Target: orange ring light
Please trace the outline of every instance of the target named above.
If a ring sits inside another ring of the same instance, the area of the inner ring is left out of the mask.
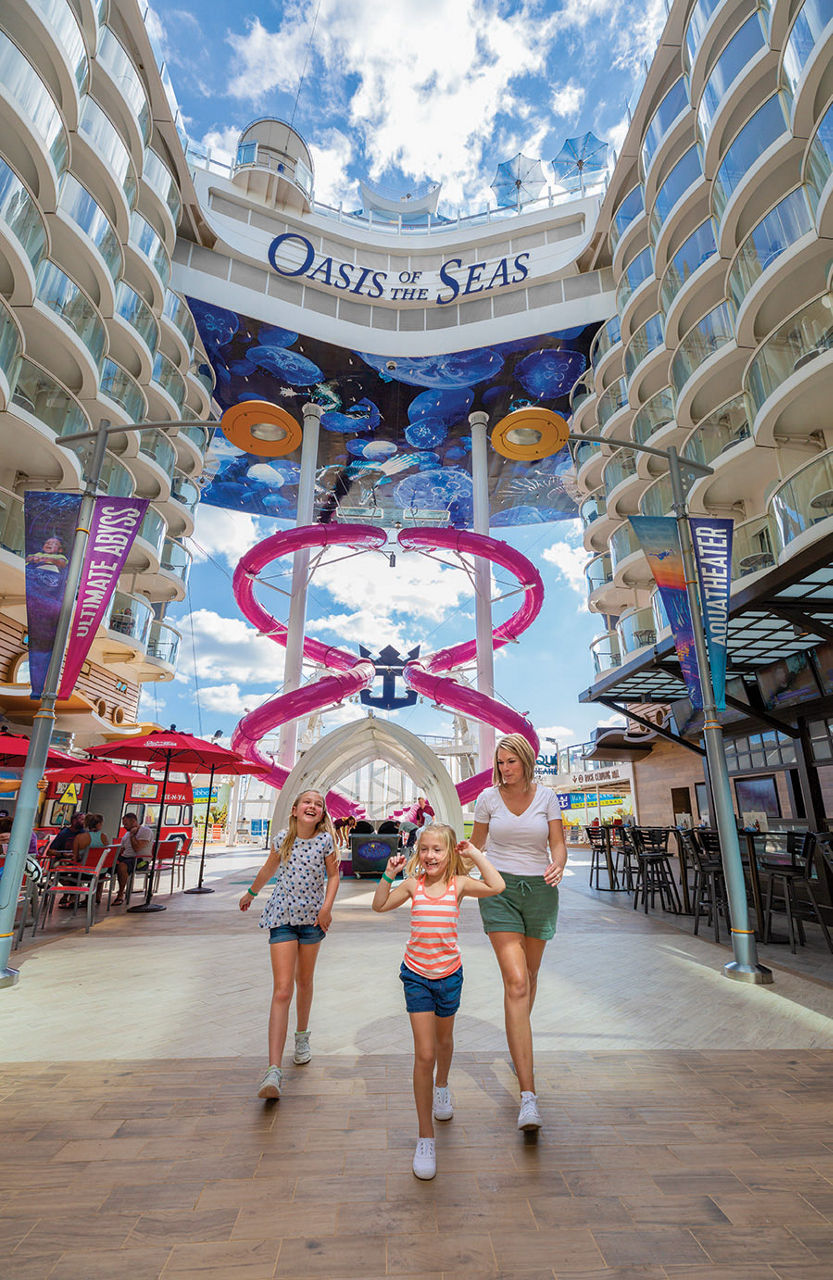
[[[241,402],[225,411],[219,424],[228,441],[245,452],[266,457],[278,457],[293,453],[302,443],[302,428],[295,418],[287,411],[267,401],[250,400]]]
[[[532,461],[555,455],[564,447],[569,434],[569,425],[563,417],[551,410],[540,407],[524,407],[507,415],[496,424],[491,435],[491,446],[501,455],[511,460]]]

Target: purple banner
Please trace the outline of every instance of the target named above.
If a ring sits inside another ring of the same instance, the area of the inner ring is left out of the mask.
[[[97,630],[105,615],[118,579],[149,504],[147,499],[98,497],[95,501],[90,533],[78,592],[60,690],[60,697],[68,697],[74,687]]]
[[[25,588],[28,631],[29,667],[32,698],[40,698],[52,654],[68,573],[70,555],[81,504],[81,496],[77,494],[28,491],[24,496]]]
[[[728,625],[731,578],[733,521],[726,518],[715,519],[698,517],[689,519],[699,579],[700,595],[716,709],[721,711],[725,710]]]
[[[630,522],[647,559],[658,588],[671,628],[682,673],[692,705],[698,709],[702,708],[698,666],[694,643],[692,620],[686,592],[684,568],[675,518],[638,516],[630,518]]]

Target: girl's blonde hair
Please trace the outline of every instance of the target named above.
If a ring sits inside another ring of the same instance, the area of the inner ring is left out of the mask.
[[[513,754],[522,762],[524,782],[527,787],[531,786],[534,780],[534,773],[536,762],[536,757],[530,742],[522,735],[517,733],[504,736],[496,743],[493,765],[493,785],[498,786],[502,785],[502,780],[498,762],[498,752],[502,750]]]
[[[293,802],[285,836],[278,849],[281,864],[285,863],[290,857],[297,834],[297,819],[295,811],[303,796],[307,794],[314,794],[321,799],[323,808],[321,818],[317,824],[313,834],[316,835],[325,830],[330,836],[334,850],[336,846],[335,832],[326,805],[326,798],[320,793],[313,789],[306,789],[297,795]]]
[[[423,838],[427,833],[443,834],[448,859],[445,871],[445,884],[449,883],[453,877],[467,874],[471,867],[471,861],[462,857],[456,850],[457,838],[455,833],[450,826],[440,823],[431,823],[423,826],[420,830],[417,837],[413,852],[405,868],[405,876],[418,876],[421,872],[420,846]]]

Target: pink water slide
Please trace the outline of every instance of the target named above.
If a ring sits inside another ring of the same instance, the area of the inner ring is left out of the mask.
[[[282,788],[290,772],[259,750],[259,740],[282,725],[337,704],[370,686],[375,676],[374,662],[306,636],[302,644],[305,658],[326,668],[330,673],[298,689],[276,696],[243,717],[232,734],[232,748],[268,769],[266,777],[275,787]],[[359,551],[379,549],[387,542],[386,531],[369,525],[341,525],[328,523],[312,525],[274,534],[247,552],[238,563],[233,580],[234,595],[243,615],[262,633],[285,647],[288,626],[274,617],[255,597],[254,585],[263,569],[277,559],[303,549],[343,546]],[[438,705],[494,726],[502,733],[522,733],[538,751],[538,738],[532,725],[525,717],[447,674],[476,660],[476,642],[473,638],[406,665],[403,675],[408,686]],[[415,528],[400,531],[398,540],[403,549],[424,552],[446,550],[462,555],[478,555],[514,574],[524,597],[515,613],[493,631],[492,642],[495,650],[518,639],[539,613],[543,600],[543,584],[537,570],[520,552],[491,537],[451,529]],[[490,769],[463,781],[456,787],[464,805],[492,782]],[[355,812],[354,804],[334,791],[326,799],[333,817]]]

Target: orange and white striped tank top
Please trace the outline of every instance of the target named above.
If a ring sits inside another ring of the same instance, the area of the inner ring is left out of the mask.
[[[455,972],[462,963],[457,937],[459,910],[455,876],[451,879],[444,894],[437,899],[426,894],[423,876],[418,879],[411,906],[411,932],[405,951],[404,960],[407,967],[420,975],[433,979],[446,977]]]

